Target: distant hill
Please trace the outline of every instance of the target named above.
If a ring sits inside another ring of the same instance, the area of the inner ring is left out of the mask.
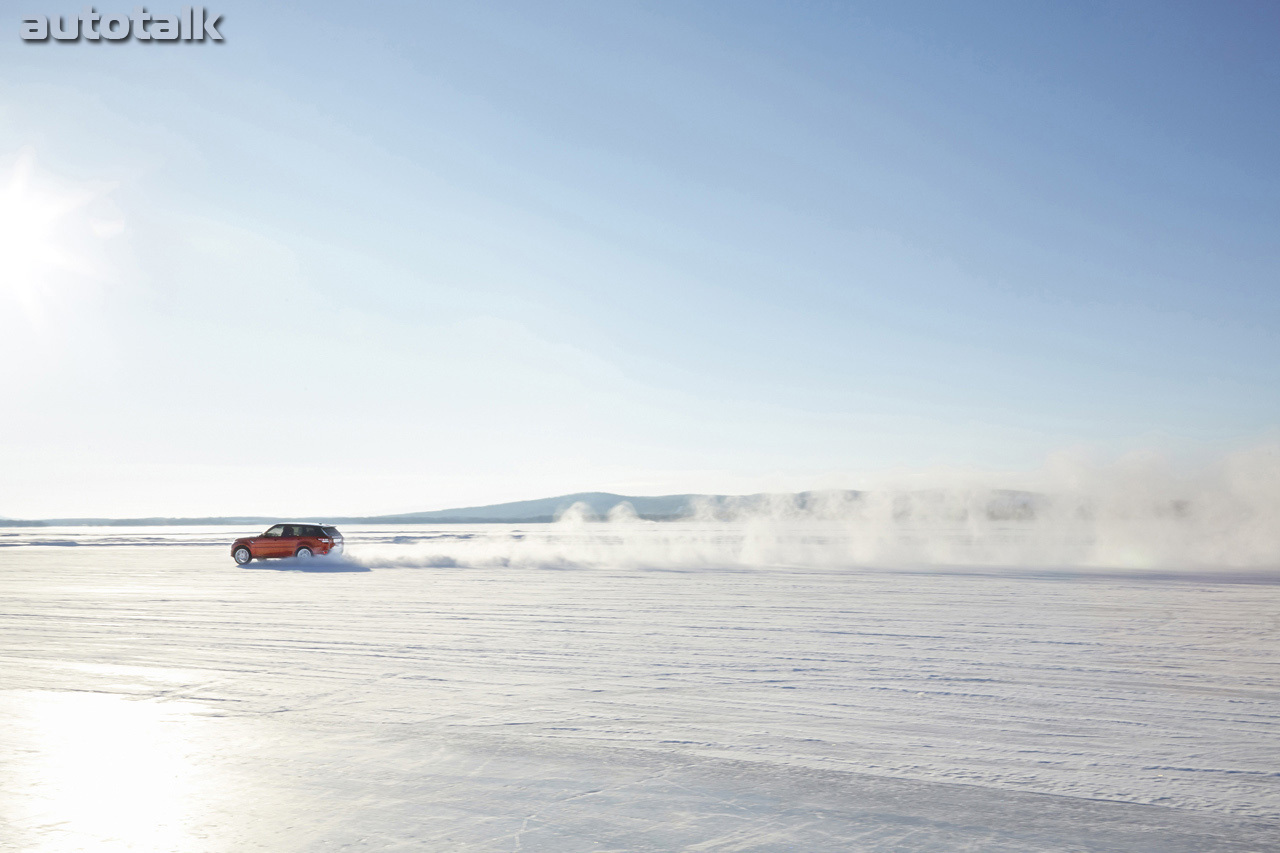
[[[63,518],[32,520],[10,519],[6,518],[0,519],[0,527],[63,526],[181,526],[204,525],[254,525],[279,521],[277,518],[259,517],[209,517],[187,518],[158,517],[146,518],[86,518]]]
[[[337,516],[322,514],[296,517],[339,524],[494,523],[532,523],[553,521],[575,504],[583,504],[592,515],[604,517],[617,505],[628,502],[640,517],[652,520],[669,520],[691,515],[694,499],[729,500],[723,496],[672,495],[664,496],[628,496],[596,492],[586,492],[510,503],[421,512],[372,516]],[[285,520],[279,517],[242,516],[232,517],[172,518],[158,517],[120,519],[87,517],[32,520],[0,519],[0,526],[168,526],[191,525],[263,525]]]
[[[655,520],[670,520],[691,515],[694,499],[714,496],[684,495],[650,496],[627,496],[608,493],[586,492],[539,499],[483,506],[353,519],[373,523],[472,523],[487,522],[528,523],[553,521],[575,504],[582,504],[595,516],[604,517],[617,505],[628,502],[640,517]]]
[[[839,513],[841,509],[863,499],[864,493],[856,491],[828,491],[785,494],[758,494],[741,496],[688,494],[657,496],[630,496],[597,492],[584,492],[539,499],[482,506],[375,516],[337,516],[325,515],[295,516],[298,520],[322,521],[337,524],[387,524],[538,523],[554,521],[575,504],[581,504],[591,516],[603,518],[621,504],[629,504],[637,516],[645,520],[665,521],[694,517],[728,518],[762,512],[824,516]],[[31,526],[164,526],[197,525],[262,526],[288,519],[279,517],[241,516],[189,518],[70,518],[22,520],[0,518],[0,527]],[[1029,492],[999,490],[988,493],[981,511],[993,519],[1032,519],[1045,504],[1044,496]],[[939,491],[918,491],[897,496],[902,506],[895,509],[895,516],[906,517],[949,505],[949,494]],[[964,506],[949,506],[952,511],[969,512]]]

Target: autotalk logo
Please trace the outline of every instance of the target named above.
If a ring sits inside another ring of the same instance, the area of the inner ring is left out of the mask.
[[[131,15],[98,13],[92,6],[86,6],[80,15],[27,15],[22,18],[21,39],[29,41],[46,41],[50,39],[73,42],[83,39],[90,41],[106,40],[120,41],[132,38],[139,41],[202,41],[207,38],[212,41],[222,41],[223,37],[218,28],[222,15],[208,13],[204,7],[183,6],[178,15],[154,15],[146,11],[145,7],[135,7]]]

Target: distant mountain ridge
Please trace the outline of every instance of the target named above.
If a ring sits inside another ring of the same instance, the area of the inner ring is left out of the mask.
[[[726,518],[759,512],[824,513],[861,501],[866,493],[850,490],[775,494],[733,495],[686,494],[655,496],[631,496],[600,492],[587,492],[482,506],[374,516],[299,516],[294,518],[338,524],[391,524],[542,523],[554,521],[577,504],[586,515],[604,518],[625,503],[641,520],[668,521],[694,517]],[[265,516],[225,516],[192,518],[66,518],[26,520],[0,518],[0,527],[33,526],[168,526],[191,525],[257,526],[291,519]],[[1029,492],[997,490],[990,492],[982,508],[990,518],[1031,518],[1044,503],[1044,496]],[[906,516],[943,502],[944,492],[912,492],[913,500],[900,510]]]
[[[698,495],[630,496],[598,492],[584,492],[546,498],[483,506],[383,516],[363,520],[373,523],[476,523],[491,522],[529,523],[553,521],[574,505],[581,504],[593,515],[603,517],[621,503],[629,503],[640,517],[655,520],[670,520],[691,515],[694,500],[719,497]]]
[[[603,517],[618,504],[629,503],[640,517],[652,520],[670,520],[691,515],[694,500],[732,500],[730,496],[696,495],[630,496],[599,492],[585,492],[546,498],[489,505],[420,512],[369,516],[308,515],[296,517],[338,524],[489,523],[533,523],[553,521],[575,504],[583,504],[589,513]],[[268,524],[288,519],[272,516],[237,516],[186,518],[156,517],[118,519],[95,517],[60,518],[34,520],[0,519],[0,526],[148,526]]]

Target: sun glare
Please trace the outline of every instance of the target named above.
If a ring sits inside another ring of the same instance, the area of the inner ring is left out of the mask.
[[[29,322],[39,325],[44,323],[53,291],[65,281],[94,277],[100,273],[76,239],[82,225],[83,212],[94,197],[93,192],[59,189],[37,179],[33,155],[27,152],[17,159],[6,179],[0,178],[0,298],[13,303]]]
[[[17,807],[8,817],[15,822],[13,829],[30,833],[23,849],[52,853],[67,850],[134,851],[138,853],[172,853],[190,848],[191,811],[199,800],[187,740],[200,722],[186,704],[141,701],[111,694],[35,691],[10,696],[21,701],[11,725],[19,726],[24,740],[23,759],[12,769],[12,793],[17,795]]]

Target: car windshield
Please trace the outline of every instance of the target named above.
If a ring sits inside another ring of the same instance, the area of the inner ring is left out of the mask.
[[[340,538],[341,536],[338,530],[334,527],[323,527],[321,529],[325,535],[331,538]]]

